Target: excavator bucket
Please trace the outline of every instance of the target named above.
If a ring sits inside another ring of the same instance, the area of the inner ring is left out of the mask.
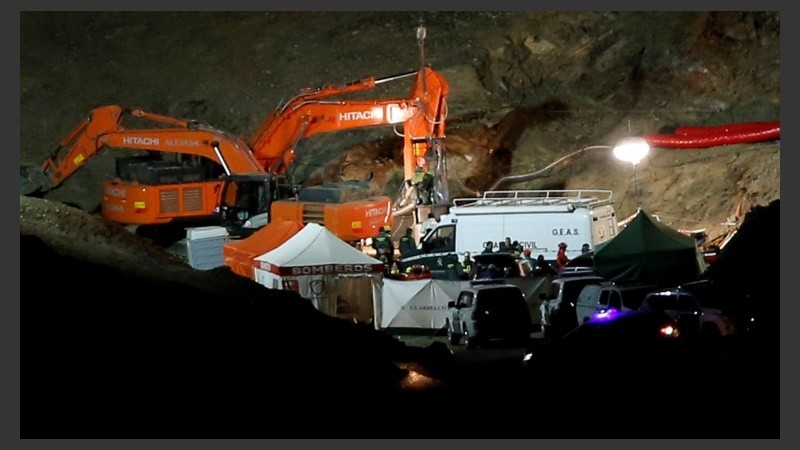
[[[21,176],[20,195],[31,195],[39,192],[43,192],[49,189],[51,185],[50,180],[41,168],[36,166],[21,166],[20,169]]]

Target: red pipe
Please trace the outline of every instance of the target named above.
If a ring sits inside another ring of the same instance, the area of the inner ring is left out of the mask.
[[[772,121],[768,122],[750,122],[714,126],[692,127],[684,126],[678,127],[673,134],[680,135],[720,134],[736,134],[778,128],[780,127],[780,121]]]
[[[780,129],[779,122],[775,122],[773,126],[769,128],[758,128],[754,127],[749,129],[742,127],[737,133],[726,133],[722,132],[712,133],[700,133],[685,135],[671,134],[646,134],[642,137],[652,146],[670,148],[702,148],[741,143],[750,143],[767,141],[779,139],[780,135]]]

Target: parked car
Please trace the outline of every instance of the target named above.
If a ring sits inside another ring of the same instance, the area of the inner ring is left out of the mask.
[[[522,291],[518,286],[503,283],[473,282],[470,286],[460,292],[456,301],[448,301],[449,316],[446,320],[446,329],[450,345],[458,345],[461,341],[469,350],[493,340],[499,340],[513,344],[526,345],[530,338],[532,323],[529,309]]]
[[[601,277],[593,275],[587,276],[561,277],[552,279],[548,292],[540,294],[541,302],[540,307],[542,331],[545,338],[559,337],[578,326],[578,322],[576,314],[576,303],[578,295],[586,285],[598,285],[606,280]]]
[[[708,296],[712,294],[710,284],[705,282],[697,282],[651,292],[645,297],[640,309],[645,310],[657,310],[665,312],[677,320],[685,335],[700,336],[706,339],[713,339],[734,334],[737,330],[735,320],[721,309],[707,306],[709,301]]]
[[[577,266],[565,266],[562,270],[558,272],[558,276],[562,278],[573,277],[579,277],[586,276],[595,275],[593,267]]]
[[[611,282],[606,282],[601,285],[599,289],[591,288],[585,292],[579,293],[576,303],[576,317],[579,324],[587,321],[592,318],[595,314],[612,309],[619,311],[625,311],[638,310],[647,294],[660,288],[656,285],[644,284],[621,285]]]
[[[680,339],[681,331],[676,320],[662,311],[651,311],[637,310],[621,311],[613,310],[585,322],[558,339],[539,341],[527,349],[522,361],[523,366],[540,374],[557,375],[559,380],[566,381],[561,377],[569,377],[571,381],[583,380],[583,383],[605,385],[593,373],[603,375],[618,369],[624,372],[633,367],[640,367],[649,363],[663,364],[679,351],[681,343]],[[640,378],[645,374],[633,371],[629,375],[633,378]]]
[[[677,417],[683,417],[685,406],[691,404],[692,411],[703,405],[704,390],[696,377],[690,375],[697,366],[686,351],[678,323],[667,314],[659,311],[635,311],[614,311],[604,316],[587,321],[560,338],[549,340],[534,340],[522,358],[523,379],[527,380],[527,393],[532,396],[532,405],[544,420],[555,420],[551,426],[563,426],[564,422],[550,418],[558,417],[568,422],[571,435],[592,437],[606,433],[630,433],[644,425],[658,427],[670,426]],[[609,415],[611,411],[624,411],[622,416]],[[629,429],[632,424],[638,428]]]
[[[536,424],[550,429],[563,427],[565,437],[594,438],[626,436],[658,436],[691,437],[704,434],[711,436],[731,433],[731,426],[739,428],[736,432],[746,434],[752,429],[753,415],[776,418],[780,397],[776,358],[762,368],[757,362],[768,360],[730,358],[728,351],[712,356],[685,339],[681,326],[674,318],[661,311],[610,311],[581,325],[560,339],[532,341],[521,361],[529,407],[538,412]]]

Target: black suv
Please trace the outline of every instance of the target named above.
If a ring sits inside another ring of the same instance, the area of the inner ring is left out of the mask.
[[[470,286],[460,292],[457,301],[449,301],[450,317],[445,321],[450,345],[458,345],[462,339],[469,350],[490,340],[498,339],[523,346],[528,343],[532,329],[532,323],[529,309],[522,291],[519,287],[510,284],[473,282]]]

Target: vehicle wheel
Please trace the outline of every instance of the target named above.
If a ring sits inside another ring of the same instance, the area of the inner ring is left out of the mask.
[[[452,346],[456,346],[459,345],[460,340],[461,336],[453,331],[451,328],[449,321],[448,321],[446,325],[448,341]]]

